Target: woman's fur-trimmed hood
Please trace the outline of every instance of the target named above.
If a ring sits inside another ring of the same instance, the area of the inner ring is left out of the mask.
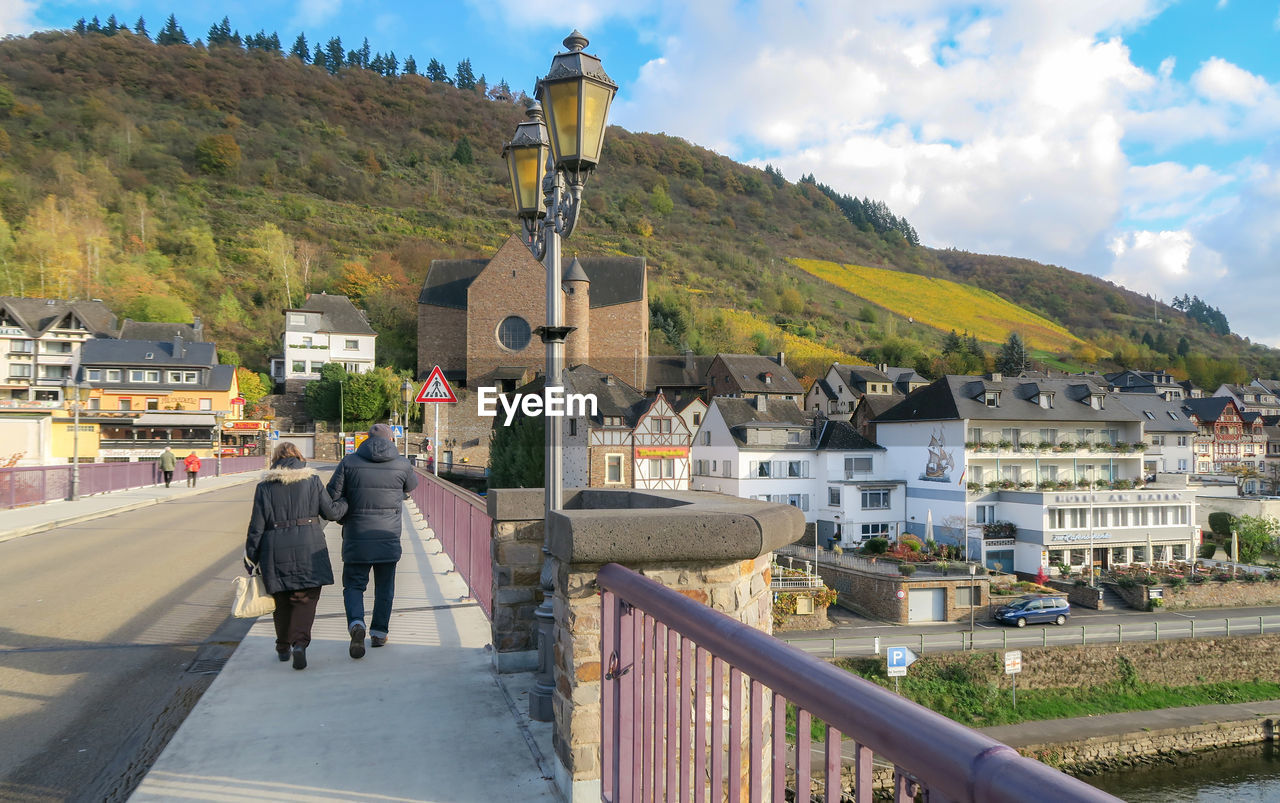
[[[313,469],[305,467],[295,468],[280,466],[266,471],[262,476],[262,482],[278,482],[286,485],[305,481],[314,476],[318,477],[317,472]]]

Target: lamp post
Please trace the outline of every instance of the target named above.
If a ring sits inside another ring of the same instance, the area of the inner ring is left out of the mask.
[[[972,635],[975,629],[974,620],[974,615],[976,588],[976,574],[977,564],[970,563],[968,568],[971,580],[970,589],[970,631],[971,635],[970,642],[970,649],[973,650],[973,639]]]
[[[222,436],[223,424],[227,416],[226,412],[220,411],[215,414],[216,443],[215,447],[216,457],[216,476],[221,477],[222,459]]]
[[[65,401],[71,393],[71,403],[73,411],[73,454],[70,491],[70,501],[78,500],[79,480],[78,434],[80,425],[81,395],[83,387],[78,381],[73,381],[71,377],[65,377],[63,383]]]
[[[404,456],[408,459],[409,406],[412,399],[413,385],[407,377],[402,381],[401,388],[401,395],[403,404],[402,413],[402,420],[404,435]]]
[[[578,218],[584,185],[598,162],[602,149],[609,108],[618,86],[606,75],[598,58],[583,52],[589,41],[576,29],[562,41],[567,51],[554,56],[549,73],[536,84],[535,103],[502,151],[508,167],[516,213],[521,223],[522,239],[536,259],[542,260],[546,271],[546,324],[537,330],[546,350],[545,388],[557,388],[563,385],[565,339],[574,328],[564,326],[561,253],[561,238],[571,236]],[[552,606],[554,583],[549,551],[544,540],[541,582],[544,600],[535,612],[539,634],[539,668],[530,697],[530,718],[537,721],[552,720],[554,616]],[[545,529],[549,533],[551,513],[562,509],[562,417],[545,417]]]

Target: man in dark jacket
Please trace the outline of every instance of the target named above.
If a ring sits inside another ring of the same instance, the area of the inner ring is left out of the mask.
[[[418,482],[411,465],[396,451],[390,428],[385,424],[376,424],[370,429],[369,438],[352,454],[342,459],[328,484],[328,492],[333,499],[345,498],[349,509],[343,519],[342,574],[344,605],[351,638],[349,655],[357,659],[365,655],[364,594],[372,571],[374,583],[374,608],[368,630],[373,648],[386,644],[393,600],[396,565],[402,554],[400,539],[403,501]]]

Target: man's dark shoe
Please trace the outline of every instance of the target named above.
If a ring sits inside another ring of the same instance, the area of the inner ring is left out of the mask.
[[[384,646],[387,642],[387,636],[371,636],[370,639],[372,648],[377,648]]]
[[[294,670],[301,670],[307,668],[306,648],[301,646],[295,646],[292,648],[293,666]]]
[[[361,659],[365,654],[364,640],[366,633],[366,629],[360,625],[356,625],[350,629],[351,641],[349,649],[349,654],[352,659]]]
[[[282,662],[287,662],[290,658],[290,649],[286,648],[284,649],[277,649],[278,660]]]

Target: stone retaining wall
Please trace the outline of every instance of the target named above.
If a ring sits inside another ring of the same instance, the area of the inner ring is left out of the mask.
[[[971,582],[978,589],[974,607],[981,613],[992,600],[989,593],[992,579],[984,575],[972,579],[967,575],[905,577],[898,575],[881,574],[833,564],[819,564],[817,572],[827,586],[839,592],[838,604],[863,615],[885,621],[906,624],[909,620],[909,596],[913,591],[940,588],[945,589],[945,621],[966,621],[970,615],[970,607],[959,603],[960,588],[968,588]]]

